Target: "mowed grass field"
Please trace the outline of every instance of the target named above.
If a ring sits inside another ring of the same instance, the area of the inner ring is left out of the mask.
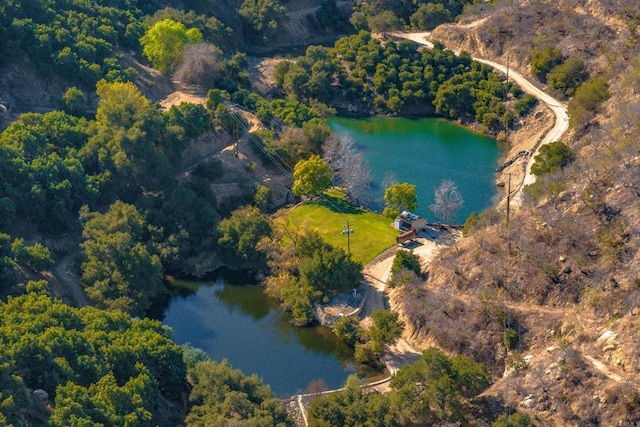
[[[337,191],[328,191],[321,199],[281,212],[290,225],[304,229],[313,229],[319,232],[326,241],[334,246],[343,248],[347,252],[347,236],[343,234],[348,221],[353,233],[349,237],[350,252],[353,260],[366,264],[396,242],[396,237],[399,233],[392,225],[392,220],[377,214],[363,210],[348,203],[345,199],[343,194]]]

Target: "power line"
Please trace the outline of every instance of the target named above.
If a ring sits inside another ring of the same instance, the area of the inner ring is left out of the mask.
[[[259,140],[249,132],[249,128],[244,121],[234,114],[230,115],[235,122],[239,129],[246,133],[249,139],[257,148],[261,150],[272,163],[284,174],[293,181],[294,179],[292,171],[293,169],[277,152],[273,153],[269,152]],[[345,215],[347,214],[342,209],[323,194],[318,194],[319,199],[318,203],[329,209],[335,210]],[[326,204],[322,204],[323,200]]]

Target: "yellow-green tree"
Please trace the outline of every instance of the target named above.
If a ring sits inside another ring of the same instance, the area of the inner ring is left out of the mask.
[[[385,190],[384,199],[387,205],[384,209],[383,214],[384,216],[392,218],[396,217],[401,211],[405,210],[412,211],[416,209],[418,205],[417,203],[416,186],[405,182],[393,185]]]
[[[294,182],[292,187],[292,191],[296,196],[309,195],[319,195],[331,186],[332,175],[331,168],[326,161],[316,155],[312,155],[309,159],[298,162],[293,170]]]
[[[164,73],[169,73],[175,70],[182,60],[184,46],[189,43],[196,43],[202,40],[202,33],[196,28],[187,29],[181,22],[177,22],[170,19],[164,19],[154,24],[140,39],[145,57],[153,64],[153,66]]]

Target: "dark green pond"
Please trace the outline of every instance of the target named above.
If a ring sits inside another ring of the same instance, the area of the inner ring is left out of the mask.
[[[331,330],[319,326],[300,328],[292,325],[287,314],[282,312],[274,302],[268,299],[259,286],[226,284],[222,279],[214,282],[177,282],[178,286],[195,288],[195,292],[173,298],[164,313],[163,324],[172,327],[174,340],[180,344],[188,343],[205,351],[213,360],[220,361],[226,358],[234,368],[242,370],[247,375],[256,373],[269,385],[278,397],[287,397],[303,392],[312,381],[322,379],[330,389],[341,387],[349,374],[356,373],[352,351],[343,341],[336,339]]]
[[[431,221],[439,221],[428,208],[434,201],[434,192],[443,180],[452,180],[456,185],[464,200],[464,204],[455,217],[455,223],[462,223],[472,211],[480,212],[492,205],[492,199],[497,193],[494,181],[495,177],[494,173],[500,153],[495,139],[474,132],[448,120],[431,118],[415,119],[380,117],[356,118],[334,117],[328,121],[332,129],[337,135],[350,137],[354,142],[368,164],[372,172],[374,195],[382,199],[384,192],[383,180],[388,172],[393,172],[397,182],[406,182],[416,185],[418,204],[417,213]]]

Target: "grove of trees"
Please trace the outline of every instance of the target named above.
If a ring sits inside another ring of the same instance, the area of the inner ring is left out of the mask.
[[[319,102],[335,106],[342,105],[346,102],[356,105],[359,111],[375,111],[379,113],[437,113],[448,118],[470,117],[483,124],[490,130],[495,132],[510,126],[512,113],[508,111],[503,101],[505,92],[510,92],[515,96],[523,96],[514,85],[507,86],[502,76],[493,72],[491,68],[473,60],[465,53],[456,55],[437,42],[432,49],[417,50],[417,45],[409,41],[380,41],[364,30],[357,34],[340,38],[331,49],[314,46],[308,47],[305,55],[294,62],[286,61],[277,66],[274,81],[288,96],[301,102]]]
[[[384,394],[373,391],[366,391],[356,378],[350,377],[343,390],[315,400],[311,405],[308,416],[310,426],[331,426],[338,425],[353,426],[360,425],[383,426],[400,426],[420,424],[434,425],[445,422],[464,422],[470,415],[468,404],[469,400],[483,391],[490,385],[490,378],[483,365],[476,363],[464,356],[449,357],[437,348],[424,351],[421,359],[413,365],[401,368],[391,380],[391,391]]]
[[[269,239],[263,239],[258,248],[266,255],[270,273],[264,283],[266,292],[271,296],[281,301],[284,308],[291,311],[295,323],[304,325],[314,321],[313,304],[325,302],[335,293],[349,291],[359,286],[362,279],[362,266],[351,259],[342,248],[334,247],[324,241],[317,232],[309,230],[303,231],[291,230],[286,224],[278,223],[274,228],[274,235]]]

